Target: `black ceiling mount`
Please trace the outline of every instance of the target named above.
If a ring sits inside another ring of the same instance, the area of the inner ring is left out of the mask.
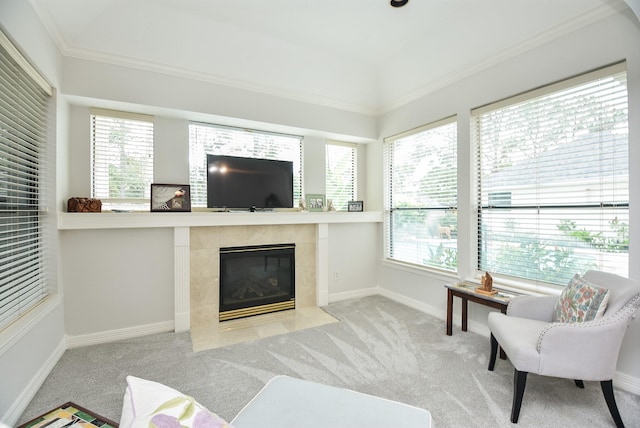
[[[396,7],[401,7],[408,3],[408,0],[391,0],[390,2],[391,6]]]

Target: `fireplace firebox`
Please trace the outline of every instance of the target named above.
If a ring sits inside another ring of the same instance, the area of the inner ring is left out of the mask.
[[[219,320],[223,321],[295,308],[295,244],[281,244],[235,247],[220,248],[220,301]]]

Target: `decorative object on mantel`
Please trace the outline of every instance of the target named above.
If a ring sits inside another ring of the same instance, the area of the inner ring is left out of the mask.
[[[102,204],[101,200],[92,198],[77,197],[73,197],[67,200],[67,212],[90,212],[94,213],[97,212],[101,212]]]
[[[328,199],[327,202],[327,211],[331,212],[335,212],[336,210],[333,204],[333,200],[332,199]]]
[[[325,210],[325,194],[306,194],[305,196],[307,208],[310,212],[321,212]]]
[[[307,210],[307,209],[304,198],[301,198],[300,197],[298,207],[299,205],[299,211],[302,212],[306,212]]]
[[[349,201],[348,204],[348,212],[362,212],[363,210],[363,201]]]
[[[191,212],[190,185],[170,184],[155,184],[151,184],[151,212]]]
[[[487,271],[481,278],[481,286],[477,288],[476,287],[476,292],[486,295],[493,295],[498,293],[498,291],[497,290],[493,290],[492,285],[492,276]]]

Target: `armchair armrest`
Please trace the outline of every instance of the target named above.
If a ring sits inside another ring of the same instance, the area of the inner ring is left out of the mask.
[[[540,355],[540,370],[539,374],[574,379],[593,381],[611,380],[615,373],[619,350],[631,317],[607,317],[596,320],[582,323],[552,323],[546,326],[540,334],[537,344],[537,349]]]
[[[507,315],[547,322],[552,322],[554,315],[555,305],[558,300],[558,296],[517,296],[510,301],[507,308]]]

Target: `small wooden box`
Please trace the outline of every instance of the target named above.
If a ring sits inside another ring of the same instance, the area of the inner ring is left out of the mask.
[[[73,197],[68,200],[67,205],[67,212],[101,212],[102,204],[101,200],[92,198]]]

